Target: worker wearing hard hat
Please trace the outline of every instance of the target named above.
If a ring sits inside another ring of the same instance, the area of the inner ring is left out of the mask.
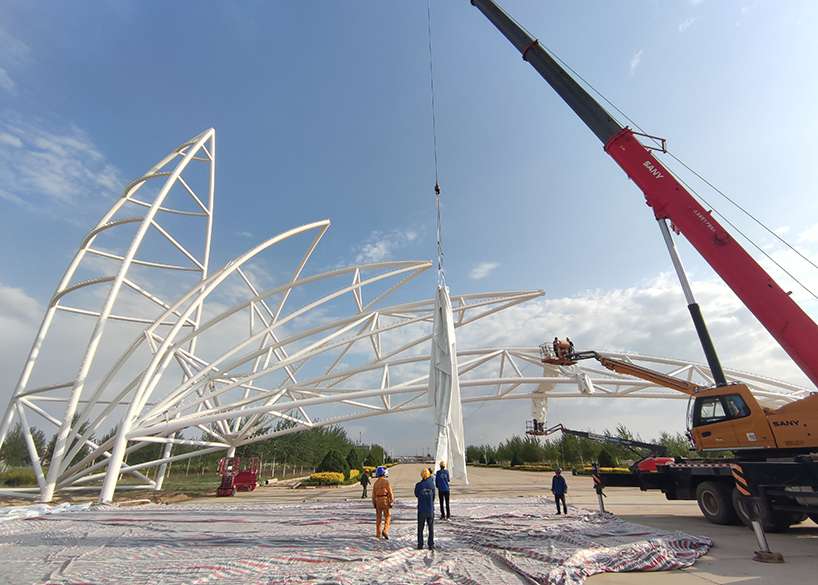
[[[418,500],[417,508],[418,526],[418,549],[423,549],[423,537],[425,525],[428,525],[428,548],[434,551],[434,503],[435,487],[429,469],[425,468],[421,470],[421,476],[422,480],[416,484],[414,493]]]
[[[386,477],[387,472],[385,467],[379,466],[376,470],[376,474],[377,478],[373,485],[372,502],[376,510],[376,535],[379,539],[382,535],[384,539],[388,540],[388,531],[391,519],[391,508],[394,503],[394,497],[390,482]],[[383,530],[380,526],[383,518]]]
[[[450,479],[449,472],[445,468],[445,462],[441,461],[439,465],[440,468],[435,477],[435,482],[439,495],[441,518],[441,520],[450,519],[450,489],[449,485]],[[445,512],[444,509],[444,502],[445,504]]]
[[[562,469],[558,467],[555,471],[555,474],[552,479],[552,486],[551,491],[555,498],[557,509],[557,515],[561,515],[560,508],[560,501],[562,504],[564,513],[567,514],[567,509],[565,499],[565,495],[568,490],[566,479],[562,475]]]

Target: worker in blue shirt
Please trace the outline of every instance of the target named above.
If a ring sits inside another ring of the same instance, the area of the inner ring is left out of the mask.
[[[439,494],[441,516],[441,520],[450,519],[450,489],[449,485],[450,479],[449,472],[445,468],[445,461],[440,461],[440,470],[436,473],[435,484]],[[444,509],[444,501],[445,503],[445,512]]]
[[[551,491],[555,498],[557,509],[557,515],[561,515],[560,508],[560,501],[562,504],[564,513],[567,514],[567,509],[565,499],[565,495],[568,490],[566,479],[562,475],[562,468],[556,468],[554,477],[552,479],[552,484]]]
[[[434,505],[435,487],[431,477],[431,473],[428,468],[424,468],[421,472],[422,481],[418,482],[415,487],[414,493],[418,501],[417,507],[418,527],[418,549],[423,549],[423,535],[425,525],[428,525],[428,548],[434,551]]]

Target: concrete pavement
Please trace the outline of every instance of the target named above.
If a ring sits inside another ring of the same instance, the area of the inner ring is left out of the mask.
[[[708,536],[715,544],[711,551],[688,569],[660,573],[610,573],[592,576],[587,581],[589,585],[653,584],[661,577],[663,585],[689,585],[751,583],[755,585],[812,584],[818,581],[818,525],[809,520],[785,533],[766,535],[772,551],[783,553],[785,564],[766,564],[752,561],[753,554],[758,547],[754,532],[742,526],[718,526],[705,520],[694,501],[667,501],[661,493],[646,492],[625,488],[607,488],[604,503],[606,510],[627,521],[667,530],[677,530],[693,535]],[[452,484],[452,516],[457,516],[457,500],[462,498],[521,497],[550,496],[551,473],[544,473],[469,467],[469,486]],[[254,492],[238,493],[234,498],[213,498],[190,500],[191,503],[288,502],[353,499],[362,497],[360,485],[333,488],[295,489],[282,485],[257,488]],[[390,480],[397,499],[414,499],[413,492],[423,466],[418,464],[401,464],[390,469]],[[598,510],[598,501],[590,477],[566,474],[569,487],[568,504],[592,510]]]

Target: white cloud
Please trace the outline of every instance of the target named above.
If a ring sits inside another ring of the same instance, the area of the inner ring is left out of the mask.
[[[19,66],[24,65],[31,61],[31,52],[28,46],[18,40],[0,25],[0,87],[8,93],[15,96],[18,94],[17,84],[12,78],[9,70]]]
[[[706,363],[681,290],[672,274],[668,273],[626,289],[596,290],[569,297],[538,300],[497,313],[458,330],[457,337],[458,348],[511,347],[535,346],[559,336],[572,338],[579,350],[589,349],[620,351]],[[762,375],[807,387],[812,386],[803,374],[729,289],[715,278],[711,281],[694,281],[692,285],[722,363],[724,367]],[[684,432],[686,400],[616,399],[597,398],[551,399],[549,407],[549,422],[599,431],[615,428],[619,422],[647,439],[659,437],[660,431]],[[495,444],[523,431],[523,421],[529,418],[529,403],[525,401],[510,401],[467,407],[464,413],[468,444],[478,443],[478,434],[483,434],[483,442]],[[507,421],[504,427],[493,423],[498,420]]]
[[[683,22],[679,25],[679,31],[683,33],[686,29],[692,25],[695,20],[695,18],[689,18]]]
[[[6,145],[18,148],[22,148],[23,144],[21,139],[13,135],[2,132],[0,132],[0,144]]]
[[[0,402],[5,406],[10,398],[13,389],[22,370],[27,353],[31,347],[43,314],[44,308],[36,301],[27,295],[22,289],[0,285],[0,339],[0,385]]]
[[[9,93],[13,95],[17,95],[17,88],[15,82],[11,78],[5,68],[0,67],[0,86]]]
[[[75,126],[62,127],[35,119],[29,121],[13,115],[0,120],[0,182],[4,187],[3,198],[39,211],[50,213],[61,213],[67,206],[76,209],[77,204],[90,199],[115,196],[123,184],[119,170],[115,167],[105,163],[105,158],[85,132]]]
[[[392,259],[394,252],[407,247],[420,238],[418,232],[411,230],[404,231],[400,230],[394,230],[386,234],[380,231],[373,231],[366,243],[352,250],[356,254],[355,261],[356,264],[381,262]]]
[[[705,360],[682,293],[672,274],[667,273],[634,287],[623,289],[588,291],[577,296],[552,299],[542,299],[513,308],[481,320],[458,332],[459,347],[526,346],[538,345],[556,337],[571,337],[579,349],[612,350],[701,362]],[[692,286],[724,367],[743,370],[798,384],[808,384],[804,376],[726,285],[714,280],[694,282]]]
[[[798,235],[797,240],[800,243],[807,243],[818,242],[818,224],[813,226],[802,232]]]
[[[11,34],[4,28],[0,25],[0,54],[4,63],[14,64],[12,65],[24,64],[31,61],[31,51],[29,47]]]
[[[630,66],[630,75],[634,74],[636,69],[640,63],[643,50],[641,50],[631,59]]]
[[[483,262],[474,267],[471,271],[469,275],[471,279],[476,280],[481,279],[489,275],[499,264],[492,262]]]
[[[253,234],[245,230],[246,231],[240,231],[235,233],[236,236],[242,237],[246,237],[250,238],[254,237]]]

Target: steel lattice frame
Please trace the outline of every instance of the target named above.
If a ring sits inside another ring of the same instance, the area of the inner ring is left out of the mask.
[[[166,464],[251,443],[287,433],[401,411],[428,408],[428,353],[434,306],[433,299],[382,307],[384,299],[433,265],[429,262],[387,262],[341,268],[307,276],[303,269],[330,224],[325,220],[295,228],[265,241],[213,273],[208,272],[214,201],[215,131],[211,129],[173,151],[138,180],[132,183],[82,244],[53,297],[0,428],[3,440],[15,418],[20,423],[37,477],[40,500],[50,502],[55,491],[102,484],[100,501],[110,500],[123,472],[138,479],[141,488],[160,489]],[[595,363],[563,368],[542,364],[538,348],[458,349],[458,365],[463,403],[582,396],[587,387],[577,383],[580,372],[589,375],[596,397],[688,398],[682,394],[610,372]],[[94,320],[93,331],[73,380],[39,385],[30,379],[54,318],[59,312]],[[452,296],[456,328],[542,295],[542,290]],[[806,389],[748,374],[728,371],[727,376],[747,382],[760,398],[780,403],[804,396]],[[705,384],[712,382],[707,367],[669,359],[606,353]],[[43,472],[29,421],[31,415],[59,429],[46,478]],[[280,248],[293,265],[289,276],[261,287],[263,258]],[[108,340],[121,338],[111,323],[127,323],[141,327],[130,346],[108,360],[96,354]],[[131,225],[139,227],[121,254],[95,243],[99,235]],[[198,223],[200,251],[194,254],[181,240],[191,227],[174,232],[172,218],[181,216]],[[127,464],[129,455],[157,443],[162,444],[161,454],[136,464]],[[136,198],[141,187],[164,179],[153,201]],[[182,259],[174,264],[144,259],[142,251],[147,249]],[[140,217],[118,217],[126,207],[145,210]],[[68,303],[75,297],[88,304],[103,298],[100,309]],[[123,303],[124,289],[144,301]],[[167,274],[183,274],[182,286],[163,277]],[[187,174],[200,171],[201,192]],[[191,451],[174,455],[173,445],[186,445]],[[116,425],[116,430],[97,441],[94,436]],[[155,481],[142,472],[158,467]],[[157,238],[173,251],[161,250],[153,243]],[[95,276],[80,281],[81,267]],[[108,270],[88,258],[105,258]],[[198,433],[201,438],[184,438],[182,431]],[[294,254],[290,249],[300,245],[304,253]]]

